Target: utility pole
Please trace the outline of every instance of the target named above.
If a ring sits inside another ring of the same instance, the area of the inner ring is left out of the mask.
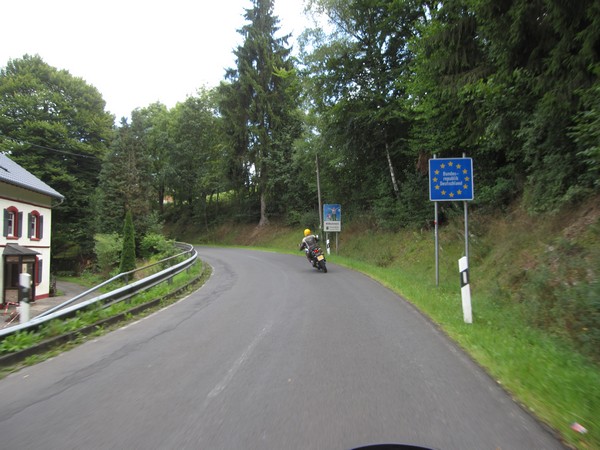
[[[321,198],[320,181],[319,166],[318,153],[316,156],[316,169],[317,181],[318,197],[319,219],[319,225],[320,233],[322,236],[323,228],[322,205]]]

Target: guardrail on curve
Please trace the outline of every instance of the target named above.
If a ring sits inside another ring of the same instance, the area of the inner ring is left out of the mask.
[[[35,329],[49,321],[58,318],[65,318],[96,303],[113,304],[128,299],[141,292],[168,280],[189,267],[196,261],[198,255],[192,245],[184,243],[175,243],[176,246],[185,251],[147,266],[127,272],[123,272],[67,301],[48,310],[24,323],[0,330],[0,340],[19,331]],[[83,302],[72,305],[71,304],[110,283],[122,278],[126,279],[134,273],[182,256],[187,254],[191,256],[181,262],[149,276]]]

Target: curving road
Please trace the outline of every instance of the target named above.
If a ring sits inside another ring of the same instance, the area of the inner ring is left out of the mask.
[[[405,442],[446,449],[561,449],[561,444],[508,397],[499,387],[411,306],[393,293],[365,276],[330,264],[328,275],[314,271],[302,257],[236,249],[199,248],[200,256],[215,268],[212,277],[201,289],[171,307],[54,358],[0,380],[0,449],[345,449],[376,442]]]

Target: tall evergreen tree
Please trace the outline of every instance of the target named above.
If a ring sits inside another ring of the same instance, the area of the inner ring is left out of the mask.
[[[268,223],[269,202],[275,202],[275,190],[287,168],[293,141],[301,132],[297,114],[299,93],[296,75],[287,44],[288,36],[276,38],[278,19],[273,14],[273,0],[253,0],[253,8],[246,10],[245,17],[248,22],[240,31],[245,42],[234,51],[237,61],[237,67],[228,71],[227,76],[230,82],[221,86],[221,108],[224,118],[228,121],[231,153],[229,159],[232,165],[230,173],[239,179],[237,186],[248,183],[256,188],[260,202],[260,214],[259,227]]]
[[[151,176],[152,172],[151,160],[146,152],[145,141],[136,119],[137,114],[134,110],[132,126],[128,124],[126,120],[122,119],[121,125],[118,129],[109,154],[102,167],[97,195],[97,231],[104,233],[119,232],[127,211],[131,212],[139,235],[144,235],[153,221],[150,218],[152,200],[156,197],[153,193]]]

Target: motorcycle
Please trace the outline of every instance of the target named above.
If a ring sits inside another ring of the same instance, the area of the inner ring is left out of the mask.
[[[310,260],[313,266],[318,270],[324,272],[322,273],[327,273],[326,260],[321,248],[317,246],[312,249],[313,250],[307,249],[305,250],[307,254],[310,252]]]

